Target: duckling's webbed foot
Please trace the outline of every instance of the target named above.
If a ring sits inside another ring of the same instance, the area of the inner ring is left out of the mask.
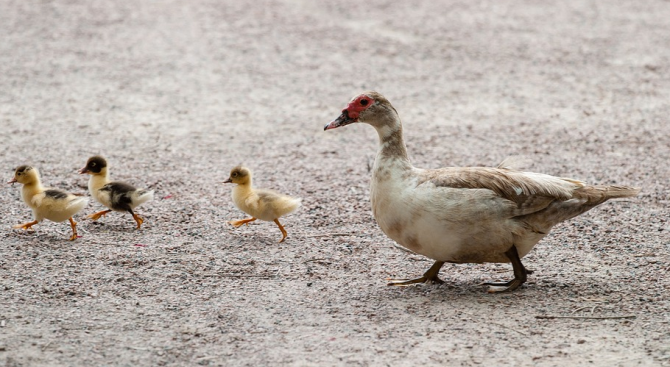
[[[93,219],[91,220],[96,221],[100,218],[111,212],[113,210],[104,210],[106,211],[102,211],[92,214],[89,215],[85,218]]]
[[[413,284],[431,282],[440,284],[445,283],[438,276],[440,270],[444,263],[445,262],[440,261],[436,261],[421,277],[413,279],[386,279],[389,280],[388,286],[407,286]]]
[[[34,222],[29,222],[21,224],[14,225],[13,228],[17,229],[21,229],[26,230],[31,229],[32,226],[38,223],[38,221],[32,221]]]
[[[287,236],[287,232],[278,220],[279,219],[274,219],[274,221],[278,226],[280,230],[281,231],[283,236],[279,243],[284,242]]]
[[[232,225],[237,228],[244,224],[246,224],[248,223],[256,220],[257,219],[253,217],[251,218],[250,218],[239,220],[228,221],[228,223]]]
[[[487,291],[490,293],[500,293],[502,292],[513,291],[526,282],[528,274],[532,274],[532,272],[526,269],[521,262],[515,246],[513,246],[505,253],[512,263],[514,274],[514,279],[507,282],[498,283],[492,282],[483,283],[492,287]]]
[[[144,219],[140,217],[140,216],[136,214],[131,212],[132,215],[134,220],[136,221],[137,225],[136,229],[140,229],[140,228],[144,221]]]
[[[74,218],[69,218],[69,220],[72,230],[72,236],[70,237],[70,241],[73,241],[77,239],[78,237],[77,231],[76,228],[77,223],[72,219]]]

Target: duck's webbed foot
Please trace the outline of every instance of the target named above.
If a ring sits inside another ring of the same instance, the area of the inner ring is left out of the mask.
[[[107,214],[111,212],[113,210],[105,210],[92,214],[89,215],[85,218],[88,218],[94,221],[96,221]]]
[[[278,220],[279,219],[274,219],[274,221],[277,225],[279,228],[281,232],[283,237],[282,238],[279,242],[279,243],[284,242],[287,236],[287,232]]]
[[[256,220],[257,219],[253,217],[251,218],[245,218],[247,219],[228,221],[229,225],[230,224],[237,228],[244,224],[246,224],[248,223]]]
[[[76,228],[77,223],[72,219],[74,218],[69,218],[69,220],[72,230],[72,234],[69,240],[72,241],[76,240],[78,237],[77,231]]]
[[[526,269],[521,262],[515,246],[513,246],[504,254],[508,257],[512,264],[514,273],[514,279],[506,282],[488,282],[483,284],[486,285],[491,286],[488,291],[490,293],[498,293],[510,291],[513,291],[526,282],[528,274],[532,274],[532,271]]]
[[[445,282],[438,277],[439,271],[444,264],[444,262],[440,261],[436,261],[421,277],[413,279],[386,279],[389,280],[388,286],[407,286],[413,284],[431,282],[441,284]]]
[[[136,221],[137,225],[136,229],[140,229],[141,225],[144,223],[144,219],[142,218],[138,215],[134,213],[132,213],[133,219]]]
[[[38,221],[34,221],[25,223],[21,224],[18,224],[13,226],[14,229],[21,229],[26,230],[31,229],[32,226],[38,223]]]

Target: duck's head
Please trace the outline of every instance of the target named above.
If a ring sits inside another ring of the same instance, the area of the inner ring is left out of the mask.
[[[81,174],[85,174],[87,173],[93,175],[105,175],[107,170],[107,162],[103,157],[99,156],[94,156],[89,158],[87,162],[85,167],[78,171]]]
[[[381,94],[373,91],[369,91],[361,94],[353,98],[343,110],[340,116],[331,122],[325,125],[324,130],[329,130],[348,125],[352,123],[359,122],[367,123],[378,129],[391,124],[400,123],[397,119],[397,112],[388,100]]]
[[[11,180],[6,183],[12,184],[16,182],[23,184],[30,184],[39,181],[39,173],[37,169],[27,165],[23,165],[17,168],[16,168],[14,176]]]
[[[229,178],[223,183],[233,183],[242,185],[247,184],[251,181],[252,174],[250,169],[242,166],[237,166],[231,170]]]

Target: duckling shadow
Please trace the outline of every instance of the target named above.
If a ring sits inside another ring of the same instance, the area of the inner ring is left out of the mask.
[[[262,246],[283,245],[269,236],[262,234],[257,234],[253,233],[243,232],[228,231],[227,243],[231,246],[236,247],[247,246],[251,245],[258,246]]]
[[[59,248],[73,243],[67,235],[61,233],[48,231],[34,231],[28,231],[14,232],[11,236],[14,240],[20,243],[20,246],[26,247],[45,248]]]
[[[136,227],[132,225],[128,224],[118,223],[108,223],[96,221],[86,223],[80,227],[80,231],[93,234],[96,234],[112,232],[129,233],[133,233],[137,231]]]

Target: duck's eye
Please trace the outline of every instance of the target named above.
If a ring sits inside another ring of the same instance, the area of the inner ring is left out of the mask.
[[[94,163],[93,161],[91,164],[92,167],[95,167],[96,165],[95,161]]]
[[[360,104],[363,106],[367,106],[369,102],[367,99],[364,99],[360,101]]]
[[[239,176],[238,175],[237,173],[234,173],[230,176],[235,177]]]

